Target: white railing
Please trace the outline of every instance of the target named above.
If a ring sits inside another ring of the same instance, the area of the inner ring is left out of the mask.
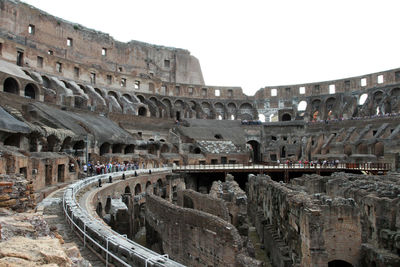
[[[85,247],[89,240],[94,248],[96,247],[105,254],[106,266],[109,264],[110,257],[117,263],[127,267],[133,264],[143,266],[185,266],[169,259],[167,255],[161,255],[149,249],[144,247],[129,239],[125,235],[121,235],[113,230],[102,222],[94,217],[81,207],[76,197],[80,190],[97,183],[100,178],[102,183],[108,181],[110,175],[114,179],[120,178],[124,172],[127,178],[135,173],[139,174],[149,174],[149,169],[138,169],[129,171],[104,174],[91,177],[79,181],[69,186],[64,193],[63,200],[63,210],[67,220],[71,226],[71,228],[79,233],[83,236],[83,243]],[[157,169],[151,169],[151,173],[171,172],[171,168],[159,168]],[[117,253],[113,252],[113,248],[117,249]],[[123,255],[117,255],[118,253]]]

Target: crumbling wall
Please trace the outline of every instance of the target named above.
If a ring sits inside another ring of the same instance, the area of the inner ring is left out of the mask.
[[[0,207],[15,210],[19,212],[34,208],[36,204],[35,199],[34,191],[32,182],[27,180],[23,176],[19,174],[15,174],[11,175],[2,174],[0,177]]]
[[[206,194],[199,193],[193,190],[182,190],[178,192],[177,204],[182,207],[186,208],[190,208],[208,213],[216,216],[230,223],[229,211],[225,202],[221,199],[216,198]],[[192,207],[188,207],[188,205],[184,203],[188,201],[193,204]]]
[[[162,252],[168,254],[174,259],[188,266],[244,266],[237,263],[242,250],[242,242],[238,231],[229,223],[213,215],[202,212],[197,210],[184,208],[174,205],[154,195],[147,194],[146,197],[146,233],[152,233],[154,238],[155,233],[159,236]],[[256,266],[260,266],[259,262]]]

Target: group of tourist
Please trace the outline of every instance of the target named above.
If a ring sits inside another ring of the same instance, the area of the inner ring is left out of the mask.
[[[140,168],[140,167],[139,163],[135,162],[122,162],[124,163],[114,162],[102,163],[98,161],[94,163],[90,161],[87,165],[83,164],[82,168],[84,173],[88,173],[89,176],[104,174],[115,172],[123,171],[136,170]],[[146,168],[146,164],[142,162],[142,169]]]
[[[398,117],[400,116],[400,113],[388,113],[384,114],[379,114],[368,116],[363,116],[347,118],[348,119],[343,118],[339,118],[322,120],[313,120],[309,122],[311,123],[325,123],[327,124],[331,122],[335,122],[351,120],[362,120],[379,118]]]

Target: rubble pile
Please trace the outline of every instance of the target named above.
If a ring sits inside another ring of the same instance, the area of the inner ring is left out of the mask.
[[[32,181],[26,180],[23,175],[19,174],[14,174],[10,175],[0,174],[0,208],[6,208],[21,212],[34,208],[36,204],[35,198]]]

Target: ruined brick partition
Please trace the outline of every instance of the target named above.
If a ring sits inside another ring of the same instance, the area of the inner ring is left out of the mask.
[[[370,178],[360,175],[337,173],[329,177],[323,177],[316,175],[307,175],[301,178],[294,179],[291,184],[278,183],[265,176],[249,177],[248,193],[250,208],[250,215],[255,222],[256,227],[275,266],[285,266],[292,264],[300,264],[300,266],[327,266],[329,262],[341,260],[350,263],[354,266],[397,266],[400,262],[400,258],[398,254],[398,244],[394,241],[400,232],[399,217],[399,199],[396,193],[399,186],[398,178]]]
[[[242,248],[241,239],[237,230],[229,223],[213,215],[192,209],[184,208],[174,205],[154,195],[146,195],[146,233],[149,239],[155,240],[161,243],[162,252],[168,254],[177,261],[189,266],[236,266],[236,258]]]

